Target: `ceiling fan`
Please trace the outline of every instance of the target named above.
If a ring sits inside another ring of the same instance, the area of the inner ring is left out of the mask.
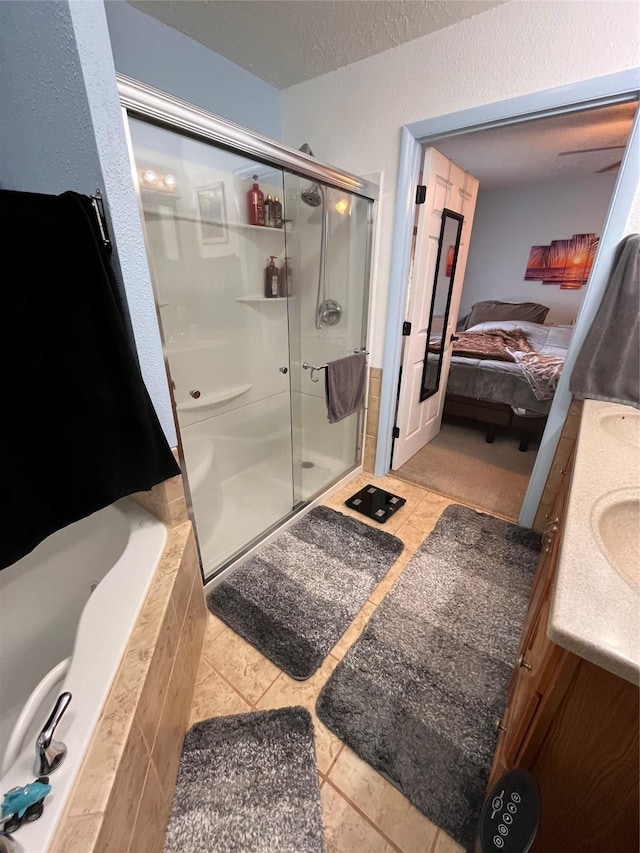
[[[609,150],[622,150],[627,146],[623,145],[615,145],[613,146],[606,146],[586,149],[582,149],[559,152],[558,156],[562,156]],[[595,171],[595,173],[604,173],[616,169],[621,165],[622,158],[614,163],[604,168]]]

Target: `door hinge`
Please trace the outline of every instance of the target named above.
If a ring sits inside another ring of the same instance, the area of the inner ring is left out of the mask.
[[[392,438],[399,438],[400,436],[400,431],[398,427],[394,425],[392,432]]]
[[[404,321],[403,323],[402,330],[402,336],[409,336],[411,335],[412,327],[412,323],[408,321]]]
[[[427,188],[426,185],[417,185],[416,194],[416,204],[419,205],[425,203],[426,197],[426,192]]]

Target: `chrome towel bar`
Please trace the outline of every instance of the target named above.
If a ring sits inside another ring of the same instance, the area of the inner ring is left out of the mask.
[[[306,370],[309,369],[311,370],[310,380],[315,383],[320,382],[319,377],[315,377],[315,373],[321,370],[325,370],[328,366],[328,364],[325,364],[318,366],[305,361],[302,365],[302,368]],[[363,348],[357,348],[354,350],[354,354],[358,354],[362,353],[369,356],[369,351],[367,351]]]

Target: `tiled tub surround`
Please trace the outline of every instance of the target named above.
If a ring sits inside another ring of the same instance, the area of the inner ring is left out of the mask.
[[[194,536],[190,522],[184,521],[170,528],[164,553],[114,681],[66,809],[50,849],[51,853],[160,853],[163,848],[165,828],[168,821],[183,738],[188,727],[191,702],[207,616]],[[175,478],[138,497],[140,502],[151,510],[151,503],[160,519],[186,518],[181,478]]]
[[[368,473],[373,473],[375,466],[376,444],[377,440],[380,404],[382,368],[371,367],[369,371],[369,379],[367,403],[367,410],[364,445],[363,464],[363,470]]]
[[[182,477],[176,476],[155,486],[151,490],[144,492],[139,492],[131,496],[139,504],[150,513],[158,518],[169,528],[182,523],[188,520],[188,516],[185,498],[185,494]],[[174,449],[174,455],[179,464],[178,454]]]

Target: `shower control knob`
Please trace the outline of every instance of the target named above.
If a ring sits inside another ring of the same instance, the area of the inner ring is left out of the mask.
[[[288,367],[284,366],[283,366],[279,368],[279,371],[284,374],[287,374],[288,372]]]
[[[192,398],[197,399],[201,396],[201,392],[196,389],[192,389],[189,393]]]

